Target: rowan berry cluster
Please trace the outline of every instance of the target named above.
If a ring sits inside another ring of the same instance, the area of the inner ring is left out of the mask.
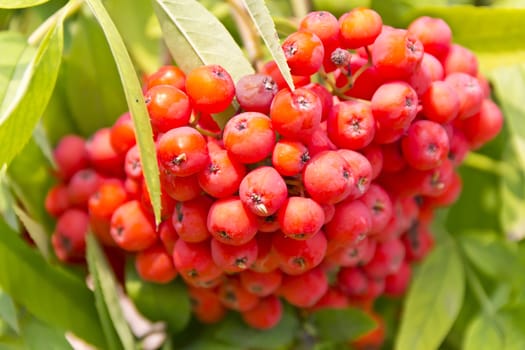
[[[489,85],[479,72],[476,57],[466,48],[453,43],[450,27],[440,18],[419,17],[406,30],[385,26],[376,11],[359,7],[337,18],[323,11],[309,13],[300,23],[299,30],[286,38],[282,45],[296,88],[290,90],[273,60],[235,83],[225,69],[217,65],[202,66],[185,74],[176,66],[165,66],[144,80],[144,94],[155,138],[162,191],[162,224],[155,228],[149,195],[145,184],[130,114],[123,114],[112,127],[99,130],[87,141],[75,135],[64,136],[54,151],[60,182],[49,191],[45,208],[59,220],[51,240],[60,261],[83,260],[86,233],[90,227],[102,244],[133,253],[138,274],[145,280],[166,284],[178,276],[187,284],[196,317],[206,323],[218,322],[228,309],[238,311],[249,325],[261,329],[271,328],[281,319],[282,300],[305,310],[356,305],[371,311],[373,301],[381,295],[401,296],[409,283],[412,263],[422,260],[434,243],[429,227],[435,208],[452,205],[461,191],[461,180],[456,170],[469,150],[478,148],[499,133],[503,120],[500,110],[490,99]],[[228,108],[234,99],[240,107],[221,131],[211,116]]]

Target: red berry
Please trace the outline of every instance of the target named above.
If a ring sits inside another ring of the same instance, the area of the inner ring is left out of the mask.
[[[440,124],[430,121],[424,120],[420,120],[413,123],[408,130],[407,134],[403,139],[401,144],[404,158],[411,167],[421,170],[426,170],[434,168],[440,165],[447,157],[449,150],[449,143],[448,136],[444,128]]]
[[[272,271],[263,273],[251,270],[247,270],[243,271],[239,274],[241,283],[244,288],[250,292],[258,296],[263,297],[268,296],[274,293],[279,287],[281,283],[282,279],[282,274],[280,270],[277,269]]]
[[[280,228],[285,236],[298,240],[304,240],[309,238],[316,234],[320,230],[323,225],[325,220],[324,211],[320,205],[314,200],[310,198],[292,196],[287,199],[279,210],[277,216]]]
[[[244,111],[258,112],[268,114],[269,112],[271,103],[278,90],[277,85],[271,76],[263,74],[251,74],[242,77],[237,83],[235,88],[236,94],[236,98],[239,104]]]
[[[241,182],[239,188],[239,196],[244,205],[254,214],[260,216],[269,216],[277,212],[286,200],[288,193],[286,184],[284,180],[276,170],[272,167],[267,166],[263,166],[253,170],[246,175]]]
[[[235,88],[234,83],[229,73],[222,67],[218,65],[207,65],[196,68],[189,72],[186,77],[185,86],[186,92],[190,99],[192,106],[197,110],[206,113],[218,113],[226,109],[232,101],[235,94]]]
[[[157,244],[142,251],[138,252],[135,258],[135,264],[138,275],[144,280],[147,281],[164,284],[173,280],[177,274],[171,255],[166,250],[164,246],[160,244]]]
[[[120,154],[125,153],[136,144],[135,134],[133,122],[129,113],[122,114],[113,125],[110,130],[110,139],[111,145],[116,152]]]
[[[185,87],[185,80],[186,78],[184,72],[179,68],[175,66],[170,65],[166,65],[161,67],[155,72],[148,76],[145,80],[144,91],[148,90],[155,86],[162,85],[170,85],[176,88],[184,91]]]
[[[64,262],[75,262],[84,257],[86,244],[84,240],[89,228],[89,217],[86,212],[78,209],[68,209],[58,218],[54,233],[51,238],[51,241],[56,254],[59,259]]]
[[[177,203],[173,212],[172,219],[172,224],[180,239],[181,239],[187,242],[200,242],[211,238],[207,228],[207,222],[208,212],[213,202],[209,197],[202,195],[192,200]]]
[[[77,172],[89,166],[89,157],[85,145],[84,139],[75,135],[66,135],[60,139],[53,152],[53,156],[57,166],[57,174],[60,179],[64,180],[68,180]]]
[[[383,23],[380,15],[372,9],[357,7],[339,17],[340,33],[340,40],[344,48],[351,49],[356,49],[363,46],[367,46],[373,44],[376,39],[381,32]]]
[[[188,96],[182,91],[170,85],[158,85],[151,88],[146,92],[145,97],[147,107],[151,123],[154,131],[157,132],[165,132],[171,129],[187,125],[189,122],[191,114],[191,108]]]
[[[282,304],[280,300],[275,296],[271,295],[260,300],[258,304],[252,309],[247,311],[242,312],[241,315],[245,323],[249,325],[250,327],[261,330],[266,330],[270,329],[274,327],[278,324],[281,319],[282,315]]]
[[[317,72],[322,65],[325,52],[323,44],[317,35],[310,32],[302,31],[291,33],[284,41],[282,47],[290,70],[293,75],[308,76]]]
[[[123,204],[116,209],[111,218],[111,236],[118,246],[127,251],[139,251],[147,248],[153,245],[157,240],[157,236],[152,219],[149,215],[145,213],[140,204],[136,199]]]
[[[322,231],[320,231],[306,239],[300,240],[294,239],[279,233],[273,234],[273,248],[280,262],[279,265],[282,271],[289,275],[298,275],[310,270],[319,265],[325,256],[327,244],[326,237]]]
[[[215,201],[210,208],[207,219],[207,224],[208,230],[214,238],[223,243],[233,245],[240,245],[246,243],[252,239],[257,232],[257,225],[256,216],[244,206],[239,197],[230,197]]]
[[[370,144],[374,137],[375,133],[375,120],[369,104],[361,101],[353,100],[345,101],[335,105],[327,119],[327,129],[328,135],[331,141],[340,148],[345,148],[355,150],[361,149]]]
[[[425,52],[426,52],[440,59],[446,56],[451,46],[452,36],[451,30],[447,23],[442,19],[438,18],[434,18],[426,16],[416,18],[414,21],[412,21],[408,27],[408,32],[417,38],[423,44]]]
[[[212,238],[211,243],[211,252],[213,260],[217,265],[220,268],[227,273],[234,273],[246,270],[254,263],[257,258],[258,250],[257,240],[253,239],[243,244],[239,245],[229,245]]]
[[[222,271],[213,261],[211,254],[210,242],[206,241],[197,243],[188,243],[180,239],[175,244],[173,252],[173,258],[174,264],[181,277],[191,286],[198,287],[204,287],[208,288],[213,286],[217,283],[215,281],[222,275]]]
[[[328,288],[328,280],[322,269],[318,267],[299,275],[293,276],[285,275],[280,288],[279,288],[278,293],[288,302],[294,306],[304,308],[313,306],[324,294]],[[308,289],[304,287],[308,285]]]

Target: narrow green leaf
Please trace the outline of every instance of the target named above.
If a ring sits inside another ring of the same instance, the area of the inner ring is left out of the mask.
[[[34,52],[34,48],[28,47],[25,38],[20,33],[8,31],[0,32],[0,52],[9,52],[9,54],[3,55],[0,56],[0,98],[0,106],[11,102],[4,98],[9,86],[15,82],[19,82],[21,78],[20,76],[30,62]],[[0,111],[4,108],[0,107]],[[19,76],[15,75],[16,72]]]
[[[28,314],[22,325],[21,334],[25,344],[25,349],[30,350],[42,350],[46,349],[61,350],[71,350],[73,349],[65,337],[65,332],[42,322]]]
[[[120,305],[119,298],[117,291],[118,287],[117,283],[105,256],[96,238],[90,232],[87,237],[87,255],[88,267],[93,279],[95,290],[95,298],[97,301],[97,309],[102,312],[101,319],[104,325],[105,334],[110,336],[113,328],[118,336],[119,342],[125,350],[136,348],[134,337],[124,316],[123,311]],[[112,342],[111,345],[117,345]]]
[[[58,169],[54,159],[53,154],[53,149],[47,135],[47,132],[44,127],[40,120],[33,131],[33,139],[35,143],[40,149],[42,153],[45,157],[53,169]]]
[[[482,350],[505,349],[504,345],[505,343],[504,335],[500,325],[497,319],[485,314],[482,314],[472,320],[468,327],[466,332],[462,349],[467,350]]]
[[[38,50],[25,70],[23,82],[19,85],[14,99],[16,103],[10,104],[8,108],[0,108],[0,138],[2,142],[2,148],[0,154],[0,164],[9,163],[16,154],[20,152],[29,139],[36,124],[44,111],[53,91],[58,74],[63,46],[63,28],[62,24],[63,18],[59,16],[56,23],[51,28],[41,43]],[[3,97],[13,96],[8,90]],[[12,137],[15,133],[18,137]]]
[[[236,82],[243,76],[254,72],[253,68],[248,61],[241,50],[225,27],[203,6],[196,0],[155,0],[154,5],[155,12],[160,22],[166,44],[176,63],[186,72],[203,65],[218,64],[225,68]]]
[[[525,219],[523,215],[525,208],[525,121],[523,117],[525,110],[523,103],[525,96],[525,65],[514,65],[516,66],[502,67],[492,71],[491,77],[496,97],[499,102],[505,117],[506,129],[508,133],[508,140],[507,147],[502,160],[515,170],[515,174],[507,174],[501,178],[501,192],[503,204],[499,211],[503,229],[509,238],[517,240],[525,238]]]
[[[151,0],[133,0],[133,6],[129,6],[129,0],[106,0],[104,3],[109,13],[116,25],[130,51],[130,54],[141,70],[147,74],[153,73],[161,63],[162,53],[162,45],[158,45],[161,37],[161,31],[160,26],[154,14]]]
[[[294,85],[290,71],[286,61],[286,58],[280,44],[279,38],[275,28],[275,25],[268,9],[265,4],[264,0],[243,0],[244,3],[254,23],[263,39],[278,67],[289,87],[292,91],[294,89]]]
[[[79,337],[100,348],[105,348],[105,343],[94,305],[93,293],[88,289],[83,280],[73,275],[61,267],[48,264],[39,253],[32,249],[14,232],[0,220],[0,287],[18,303],[44,322],[64,330],[70,330]]]
[[[313,323],[321,340],[334,342],[338,343],[350,341],[369,331],[373,330],[376,325],[375,321],[362,311],[354,308],[346,308],[344,309],[325,309],[315,312],[312,316]]]
[[[20,333],[20,328],[19,323],[16,306],[15,306],[14,302],[10,296],[0,289],[0,318],[6,322],[16,333]]]
[[[522,24],[525,20],[525,9],[497,8],[482,6],[472,6],[468,5],[458,6],[436,6],[433,2],[430,6],[421,6],[410,12],[408,16],[407,20],[412,20],[419,16],[424,15],[441,18],[447,22],[451,28],[453,33],[453,41],[468,47],[474,50],[482,52],[512,51],[520,49],[525,49],[525,42],[523,38],[525,35],[525,29]],[[488,27],[486,23],[492,24]]]
[[[139,81],[135,70],[133,64],[122,39],[110,17],[100,0],[86,0],[86,2],[96,17],[103,30],[114,57],[119,73],[129,109],[131,114],[135,129],[143,171],[148,191],[150,195],[157,224],[160,223],[161,217],[160,184],[158,167],[152,130],[147,110]]]
[[[46,211],[44,205],[46,195],[48,190],[56,180],[52,177],[50,167],[48,162],[35,142],[34,139],[30,139],[24,148],[13,160],[9,167],[7,172],[9,183],[15,198],[19,201],[26,212],[48,232],[53,231],[55,222]]]
[[[26,229],[28,233],[32,239],[35,243],[38,249],[45,259],[47,261],[49,261],[51,256],[49,242],[49,236],[41,225],[36,221],[32,218],[24,211],[19,207],[15,205],[13,209],[20,220]]]
[[[214,333],[217,340],[223,343],[230,344],[233,346],[246,349],[248,348],[271,349],[283,348],[291,344],[298,329],[299,323],[294,311],[289,307],[284,307],[281,321],[272,329],[265,331],[257,330],[250,327],[243,322],[238,315],[229,315],[218,325]]]
[[[21,8],[25,8],[39,5],[47,2],[50,0],[0,0],[0,8],[11,9]]]
[[[60,78],[63,86],[70,115],[82,135],[89,136],[102,127],[106,127],[110,125],[127,109],[125,96],[123,91],[115,61],[102,30],[97,22],[90,13],[78,15],[71,31],[71,41],[65,54]]]
[[[415,350],[432,350],[438,348],[453,324],[461,308],[465,287],[465,277],[461,259],[455,245],[449,241],[435,248],[419,268],[410,288],[405,301],[401,324],[395,343],[395,349],[400,350],[410,349]]]
[[[6,166],[0,168],[0,214],[3,218],[6,223],[15,231],[19,232],[19,225],[18,220],[13,208],[15,202],[9,187],[6,172]]]
[[[149,319],[155,321],[163,321],[167,323],[168,327],[171,332],[177,332],[184,328],[190,319],[191,313],[190,303],[185,285],[179,282],[166,284],[155,284],[144,281],[138,276],[133,264],[128,264],[126,275],[126,289],[127,293],[141,313]]]
[[[502,240],[501,235],[485,235],[478,232],[472,234],[466,234],[459,237],[459,242],[469,260],[482,272],[493,279],[500,281],[506,281],[518,287],[525,285],[525,277],[521,272],[525,267],[519,259],[517,247],[515,244]]]

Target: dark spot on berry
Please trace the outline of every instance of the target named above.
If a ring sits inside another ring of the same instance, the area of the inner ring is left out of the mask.
[[[182,222],[182,221],[184,217],[182,210],[182,203],[177,201],[175,209],[176,207],[177,218],[178,222]]]
[[[290,43],[289,45],[285,46],[284,50],[286,58],[289,58],[293,56],[298,52],[298,48],[296,43]]]
[[[187,160],[187,157],[185,153],[182,153],[172,159],[171,162],[172,165],[178,166],[180,165]]]
[[[351,57],[350,53],[346,50],[340,48],[336,48],[331,54],[330,59],[333,64],[339,67],[346,66],[350,63],[350,57]]]
[[[58,235],[61,247],[69,254],[72,250],[72,244],[71,239],[61,234]]]
[[[216,174],[218,173],[220,169],[219,165],[218,165],[215,163],[210,163],[210,165],[208,167],[208,171],[212,174]]]
[[[274,80],[270,77],[265,77],[263,80],[263,86],[265,90],[275,93],[277,92],[277,85]]]
[[[235,126],[237,130],[241,131],[245,129],[247,129],[248,125],[247,124],[247,120],[245,119],[240,119]]]
[[[116,234],[116,236],[120,237],[120,235],[121,237],[124,231],[124,227],[122,226],[118,226],[114,228],[114,230]]]
[[[375,201],[372,207],[373,212],[376,214],[377,214],[381,213],[384,209],[384,205],[383,203],[379,201]]]
[[[307,151],[302,154],[300,159],[302,163],[307,163],[311,158],[308,151]]]
[[[187,271],[187,276],[191,278],[197,278],[199,275],[199,273],[194,269]]]
[[[231,240],[231,236],[225,231],[218,231],[217,234],[220,238],[227,240]]]
[[[306,267],[306,262],[304,258],[302,257],[295,257],[292,261],[294,265],[296,265],[301,269]]]
[[[411,107],[413,105],[413,101],[412,98],[411,98],[407,96],[405,99],[405,106],[407,107]]]
[[[235,293],[231,290],[227,290],[224,296],[226,300],[233,302],[237,302],[237,298]]]
[[[243,257],[239,257],[235,259],[234,265],[239,268],[244,269],[248,268],[247,264],[248,260],[249,259],[245,256]]]

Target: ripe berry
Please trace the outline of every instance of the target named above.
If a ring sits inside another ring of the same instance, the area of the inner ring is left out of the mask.
[[[69,197],[68,193],[67,186],[63,184],[56,184],[47,192],[44,205],[46,210],[51,216],[55,217],[59,217],[64,211],[68,209],[70,205],[69,201]]]
[[[180,239],[181,239],[187,242],[200,242],[210,238],[210,234],[207,228],[207,220],[208,212],[213,202],[209,197],[203,195],[191,200],[177,203],[173,212],[172,219],[172,224]]]
[[[387,225],[391,217],[393,212],[391,199],[386,191],[382,187],[377,184],[371,184],[369,189],[360,199],[369,209],[371,213],[372,222],[370,233],[372,235],[381,232]]]
[[[314,200],[310,198],[292,196],[287,199],[279,210],[277,216],[280,228],[285,236],[298,240],[304,240],[309,238],[316,234],[320,230],[323,225],[325,220],[324,211],[320,205]]]
[[[492,139],[501,131],[504,119],[500,109],[494,102],[488,99],[484,99],[481,105],[481,108],[479,112],[473,116],[464,120],[461,127],[464,133],[466,139],[472,149],[477,149]]]
[[[77,172],[89,166],[89,157],[85,145],[85,141],[81,137],[74,135],[66,135],[60,139],[53,152],[53,156],[57,167],[57,174],[60,179],[64,180],[68,180]]]
[[[235,159],[242,163],[250,164],[258,162],[267,157],[271,152],[275,143],[275,134],[272,127],[272,123],[269,117],[261,113],[255,112],[245,112],[232,117],[227,123],[224,129],[223,135],[224,147]]]
[[[191,114],[191,108],[188,96],[182,91],[170,85],[159,85],[153,87],[146,92],[145,99],[151,123],[154,131],[157,132],[165,132],[171,129],[187,125],[189,122]]]
[[[247,270],[243,271],[239,274],[241,283],[244,288],[250,292],[258,296],[263,297],[268,296],[272,294],[277,290],[281,283],[282,279],[282,272],[278,269],[268,272],[263,273],[251,270]]]
[[[174,200],[182,202],[191,200],[196,198],[203,192],[198,182],[197,177],[193,176],[189,176],[183,177],[176,176],[168,171],[161,169],[160,177],[160,181],[162,190]]]
[[[384,29],[376,39],[372,48],[372,62],[377,69],[379,74],[388,79],[393,80],[398,79],[405,80],[421,61],[423,57],[423,44],[408,32],[402,29]]]
[[[145,80],[144,91],[148,90],[155,86],[162,85],[170,85],[176,88],[184,91],[185,87],[185,80],[186,78],[184,72],[179,68],[175,66],[170,65],[166,65],[161,67],[155,72],[148,76]]]
[[[457,72],[459,73],[452,73],[445,78],[445,82],[447,82],[458,95],[460,104],[458,115],[458,119],[464,119],[472,116],[476,114],[480,111],[483,98],[483,91],[477,79],[465,73]]]
[[[134,145],[127,152],[125,158],[124,169],[127,177],[134,179],[142,179],[143,175],[142,166],[138,146]]]
[[[170,220],[166,220],[161,223],[158,228],[158,234],[161,242],[167,251],[172,254],[176,242],[179,238],[178,235],[173,226]]]
[[[325,49],[325,55],[330,53],[338,45],[339,37],[339,24],[337,18],[329,12],[325,11],[314,11],[309,13],[304,17],[302,19],[299,25],[299,31],[308,32],[316,35],[321,41]]]
[[[287,187],[285,181],[273,167],[263,166],[253,170],[246,175],[241,182],[239,188],[239,196],[244,205],[254,214],[260,216],[269,216],[275,213],[282,206],[286,199],[288,194]]]
[[[300,173],[303,169],[305,165],[310,159],[307,147],[302,143],[298,141],[294,141],[282,139],[275,143],[272,155],[272,166],[283,176],[294,176]]]
[[[111,218],[111,235],[113,239],[118,246],[127,251],[138,251],[143,250],[153,245],[158,239],[151,217],[145,213],[140,204],[136,199],[123,204],[116,209]]]
[[[218,294],[219,298],[223,305],[229,309],[241,312],[245,312],[254,308],[259,302],[259,297],[243,288],[238,278],[228,278],[219,288]]]
[[[385,295],[392,297],[400,297],[404,295],[406,291],[410,281],[411,277],[411,266],[404,260],[398,271],[394,274],[388,275],[385,279]]]
[[[434,168],[440,165],[447,157],[449,150],[449,142],[447,134],[444,128],[440,124],[430,121],[424,120],[420,120],[413,123],[409,128],[407,134],[402,140],[401,144],[404,158],[411,167],[421,170],[426,170]]]
[[[171,256],[162,244],[157,244],[137,253],[135,260],[135,266],[138,274],[143,280],[163,284],[170,282],[176,277],[177,273]]]
[[[253,308],[247,311],[242,312],[241,315],[245,323],[249,325],[250,327],[261,330],[266,330],[270,329],[274,327],[278,324],[281,319],[282,315],[282,304],[280,300],[275,296],[271,295],[260,300],[258,304]]]
[[[320,123],[322,115],[322,105],[321,100],[317,94],[306,88],[298,88],[292,92],[287,89],[280,90],[275,96],[271,105],[270,113],[273,129],[282,136],[291,140],[308,141]]]
[[[317,267],[302,274],[294,276],[284,275],[281,286],[278,291],[279,295],[283,297],[286,301],[295,306],[304,308],[313,306],[324,294],[328,288],[328,281],[326,276],[321,268]],[[304,287],[308,285],[308,289]]]
[[[326,236],[332,247],[350,246],[357,243],[369,234],[372,226],[372,218],[369,208],[359,200],[348,200],[336,205],[334,217],[330,222],[326,224],[324,228]]]
[[[234,83],[229,73],[222,67],[218,65],[207,65],[196,68],[189,72],[186,77],[185,86],[186,92],[190,99],[192,106],[197,110],[206,113],[217,113],[226,109],[232,101],[235,94],[235,88]]]
[[[299,31],[291,34],[284,40],[282,47],[290,70],[293,75],[308,76],[317,72],[322,65],[325,52],[323,44],[317,35],[309,32]]]
[[[208,230],[214,238],[223,243],[233,245],[239,245],[244,244],[251,240],[255,235],[257,231],[257,225],[256,216],[249,210],[245,207],[239,197],[230,197],[215,201],[210,208],[207,219],[207,224]]]
[[[366,237],[353,245],[340,246],[334,250],[334,249],[330,247],[330,241],[328,247],[332,252],[327,256],[327,260],[334,263],[339,266],[351,267],[354,266],[362,266],[367,264],[371,260],[375,253],[376,245],[376,240]]]
[[[422,112],[427,119],[442,124],[448,123],[456,118],[460,109],[460,100],[455,90],[445,81],[435,81],[430,86],[422,97],[421,99],[422,107]]]
[[[96,171],[102,174],[115,177],[123,177],[124,173],[124,161],[125,153],[118,153],[113,147],[111,143],[111,132],[109,128],[102,128],[95,132],[91,138],[86,143],[86,147],[91,164]]]
[[[353,100],[345,101],[335,105],[327,119],[327,130],[330,140],[336,145],[341,148],[345,148],[355,150],[361,149],[370,144],[374,137],[375,133],[375,120],[369,104],[361,101]]]
[[[91,195],[88,201],[88,209],[93,231],[102,243],[109,245],[115,245],[114,241],[110,234],[110,223],[112,215],[116,209],[127,201],[128,197],[127,193],[122,182],[116,179],[114,180],[107,180],[103,181],[97,191]],[[99,225],[97,230],[94,226],[92,221],[98,221]]]
[[[214,262],[211,255],[210,242],[206,241],[197,243],[188,243],[180,239],[175,244],[173,252],[173,258],[174,264],[181,277],[191,286],[208,288],[215,285],[215,280],[222,275],[222,271]]]
[[[257,258],[250,268],[252,270],[256,272],[263,273],[267,273],[273,271],[277,269],[279,265],[279,260],[273,249],[272,238],[272,234],[260,234],[255,237],[257,242],[258,250],[258,254]]]
[[[95,170],[91,169],[83,169],[74,174],[71,178],[67,188],[68,198],[70,205],[82,207],[86,207],[88,203],[90,196],[96,192],[102,182],[102,178]]]
[[[415,118],[419,110],[418,101],[418,97],[415,91],[411,86],[404,82],[390,82],[382,85],[377,89],[372,98],[371,103],[371,108],[374,118],[381,128],[394,128],[399,129],[408,127]]]
[[[347,198],[356,199],[360,197],[367,192],[369,188],[372,181],[372,167],[370,163],[367,158],[360,153],[347,149],[340,149],[336,152],[343,157],[348,164],[351,173],[355,180],[355,184],[351,192]]]
[[[257,260],[258,248],[256,240],[252,239],[246,243],[239,245],[235,245],[235,246],[223,243],[213,238],[211,240],[211,252],[213,260],[225,273],[234,273],[246,270]]]
[[[89,218],[86,212],[78,209],[68,209],[58,218],[54,233],[51,238],[51,241],[56,254],[59,259],[64,262],[75,262],[84,257],[85,251],[85,237],[89,228]]]
[[[188,289],[189,298],[191,303],[192,311],[199,321],[206,324],[211,324],[219,322],[226,314],[226,310],[220,301],[217,292],[207,288],[201,288],[189,286]]]
[[[388,275],[396,273],[400,268],[403,262],[405,254],[405,248],[400,239],[393,239],[379,244],[377,245],[374,257],[372,259],[367,265],[363,266],[365,273],[372,278],[377,279],[383,278]]]
[[[260,74],[250,74],[242,77],[237,83],[235,87],[236,94],[236,98],[239,104],[244,111],[260,112],[265,114],[269,113],[271,103],[278,90],[277,85],[270,75]]]
[[[344,158],[335,151],[325,151],[315,155],[307,164],[303,173],[303,178],[304,186],[309,195],[316,201],[321,204],[328,203],[334,204],[343,200],[351,193],[355,184],[355,179],[352,174],[349,165]]]
[[[317,233],[306,239],[298,240],[291,238],[280,233],[273,234],[273,248],[279,260],[279,265],[282,271],[289,275],[298,275],[312,269],[320,264],[324,257],[326,252],[327,242],[325,235],[322,231],[318,231]]]
[[[380,15],[372,9],[357,7],[339,17],[340,33],[340,40],[344,48],[351,49],[356,49],[363,46],[367,46],[373,44],[376,39],[381,32],[383,23]]]
[[[344,267],[339,270],[337,277],[337,284],[343,292],[347,295],[351,297],[358,296],[362,296],[366,294],[368,290],[368,278],[361,268],[353,267]]]
[[[442,19],[425,16],[420,16],[408,25],[408,32],[419,40],[424,45],[424,51],[438,58],[439,59],[444,58],[449,51],[452,39],[452,33],[450,28],[446,22]]]
[[[158,140],[157,153],[158,160],[161,167],[175,175],[183,177],[195,174],[203,170],[209,161],[209,157],[205,139],[198,131],[190,127],[185,126],[172,129],[162,135]]]
[[[452,44],[448,53],[443,60],[443,65],[446,76],[447,75],[457,72],[462,72],[470,75],[474,77],[478,76],[478,61],[476,57],[473,52],[466,48],[460,45],[456,44]]]
[[[110,139],[111,145],[116,152],[120,154],[125,153],[136,144],[136,140],[135,135],[134,126],[129,112],[121,115],[113,125],[110,130]]]

